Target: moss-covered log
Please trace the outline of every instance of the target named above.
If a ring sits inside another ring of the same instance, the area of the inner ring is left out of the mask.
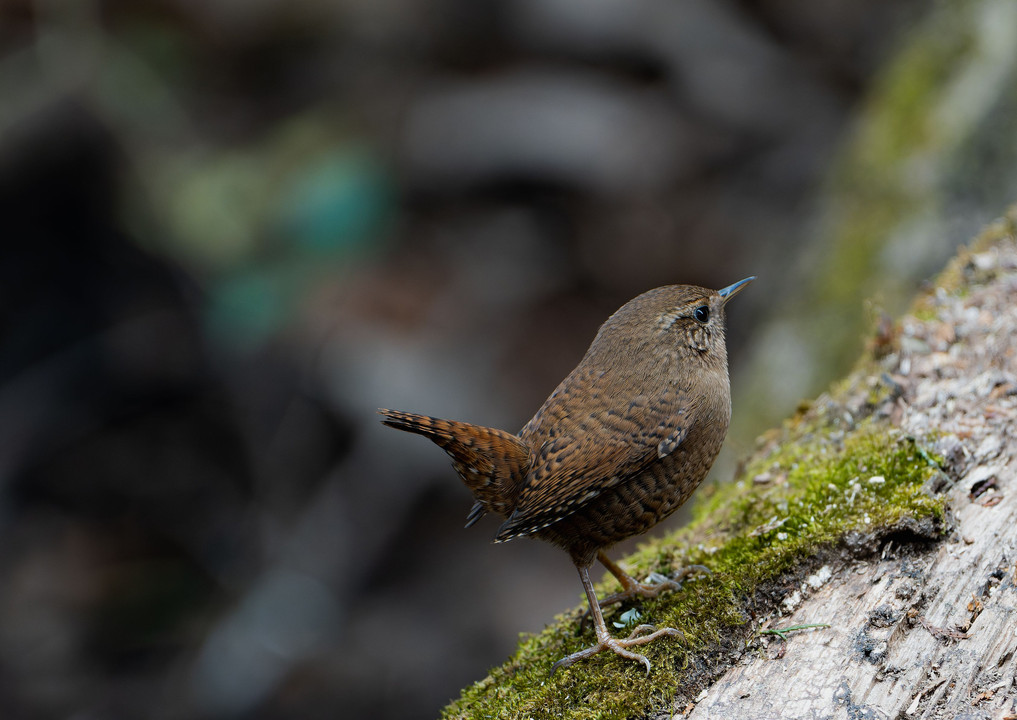
[[[956,717],[960,711],[994,717],[1014,713],[1017,630],[1017,504],[1011,468],[1017,457],[1017,212],[1013,212],[961,252],[904,319],[876,330],[868,351],[851,375],[764,438],[732,483],[702,490],[690,526],[645,545],[624,563],[635,575],[668,574],[687,564],[705,564],[712,573],[686,582],[682,590],[612,611],[607,620],[620,628],[636,620],[681,628],[686,638],[660,640],[647,648],[653,672],[606,654],[551,676],[553,661],[590,643],[592,634],[577,607],[537,635],[523,638],[516,654],[444,711],[448,718],[628,718],[688,716],[694,718],[915,718]],[[830,625],[778,635],[772,631],[803,625]],[[617,589],[606,581],[601,592]]]

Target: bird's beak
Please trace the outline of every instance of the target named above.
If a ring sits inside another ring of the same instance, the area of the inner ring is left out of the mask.
[[[732,298],[740,292],[743,288],[754,280],[756,276],[751,276],[722,289],[717,292],[723,300],[725,305]]]

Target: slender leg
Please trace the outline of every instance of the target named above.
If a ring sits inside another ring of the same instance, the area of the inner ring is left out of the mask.
[[[592,656],[604,650],[610,650],[622,657],[644,663],[648,675],[650,671],[650,662],[645,656],[628,650],[627,648],[648,643],[661,636],[683,636],[679,630],[672,628],[655,629],[650,625],[639,625],[626,640],[614,639],[609,633],[598,602],[593,584],[589,578],[589,566],[576,566],[588,599],[590,613],[593,619],[597,640],[596,644],[557,661],[552,668],[552,673],[560,669]]]
[[[604,551],[599,551],[597,557],[609,572],[616,577],[622,586],[622,591],[611,595],[600,601],[601,607],[632,599],[636,597],[655,597],[665,590],[677,590],[681,588],[681,580],[691,573],[698,571],[709,574],[711,570],[701,565],[692,565],[682,568],[677,579],[666,579],[656,583],[641,583],[627,573],[618,565],[609,558]]]

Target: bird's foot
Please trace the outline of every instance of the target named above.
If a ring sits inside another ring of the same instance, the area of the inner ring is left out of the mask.
[[[595,645],[572,654],[556,662],[552,668],[552,674],[562,668],[568,667],[577,662],[585,659],[605,650],[610,650],[621,657],[643,663],[648,676],[651,666],[649,660],[642,654],[631,652],[628,648],[648,643],[662,636],[675,636],[684,637],[683,633],[677,629],[668,627],[657,629],[651,625],[641,625],[636,627],[627,639],[622,640],[614,638],[606,634],[602,636],[598,632],[598,641]]]
[[[689,565],[679,571],[676,578],[670,578],[654,573],[650,578],[651,582],[644,583],[636,580],[625,573],[616,576],[622,585],[622,590],[606,597],[600,601],[600,607],[615,604],[638,598],[655,598],[662,592],[670,590],[680,590],[682,586],[682,581],[688,576],[696,572],[711,573],[709,569],[702,565]]]

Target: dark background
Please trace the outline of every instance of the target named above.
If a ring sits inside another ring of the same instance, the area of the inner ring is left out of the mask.
[[[600,322],[623,302],[655,285],[684,282],[720,288],[753,273],[760,277],[729,309],[729,336],[739,410],[738,360],[821,254],[807,253],[823,183],[877,70],[919,17],[918,0],[382,0],[237,2],[6,0],[0,4],[0,706],[4,718],[426,718],[511,651],[518,633],[535,630],[580,600],[581,589],[566,555],[535,542],[491,546],[495,520],[461,530],[471,500],[441,453],[424,440],[381,428],[374,409],[389,406],[517,430],[580,357]],[[730,438],[714,477],[724,481],[763,424]]]

